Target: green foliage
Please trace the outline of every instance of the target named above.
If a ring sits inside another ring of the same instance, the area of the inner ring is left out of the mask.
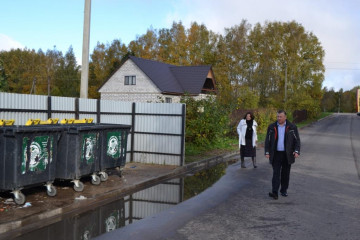
[[[228,133],[228,117],[227,110],[217,101],[215,97],[210,96],[204,99],[196,100],[190,96],[186,96],[181,99],[181,102],[186,104],[186,142],[190,142],[195,145],[205,147],[215,143]]]
[[[275,109],[263,108],[261,109],[256,109],[254,112],[255,119],[258,124],[257,132],[260,133],[266,133],[268,125],[271,123],[275,122],[277,119],[277,112]]]
[[[254,91],[250,90],[250,88],[246,86],[243,86],[239,88],[238,107],[238,108],[245,109],[254,109],[258,107],[259,101],[260,99],[258,94]]]
[[[5,70],[3,66],[3,63],[0,57],[0,92],[4,92],[8,91],[8,87],[6,74]]]
[[[356,86],[352,89],[344,92],[343,89],[338,90],[340,91],[335,92],[333,88],[329,90],[326,88],[323,89],[323,97],[321,101],[321,110],[323,111],[334,112],[355,112],[357,111],[356,102],[356,92],[359,87],[360,89],[360,86]]]
[[[45,54],[40,48],[38,51],[26,49],[14,49],[7,52],[0,52],[0,60],[3,64],[0,73],[1,76],[6,79],[5,84],[0,83],[2,86],[6,86],[6,91],[8,92],[45,95],[49,94],[51,95],[70,96],[77,97],[79,92],[80,73],[72,47],[70,46],[68,52],[63,56],[62,52],[58,51],[54,46],[54,50],[48,50]]]
[[[57,70],[55,74],[56,84],[56,93],[54,90],[54,95],[64,96],[69,97],[78,97],[80,90],[80,70],[79,72],[80,67],[77,65],[75,55],[71,46],[68,51],[65,55],[63,59],[60,60],[59,68]]]

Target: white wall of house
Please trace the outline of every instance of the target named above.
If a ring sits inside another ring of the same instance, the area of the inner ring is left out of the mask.
[[[155,102],[158,100],[158,96],[162,95],[160,91],[157,87],[138,67],[131,59],[128,59],[114,75],[103,85],[99,91],[101,95],[101,99],[108,100],[130,101],[137,102]],[[136,76],[136,85],[125,85],[125,76]]]

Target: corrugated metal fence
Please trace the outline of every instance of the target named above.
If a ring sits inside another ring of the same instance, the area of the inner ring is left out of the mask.
[[[185,114],[185,104],[153,103],[146,103],[124,102],[107,100],[85,99],[62,97],[50,97],[46,96],[6,93],[0,93],[0,119],[15,119],[15,125],[24,125],[29,118],[37,118],[43,120],[50,118],[74,118],[78,119],[87,118],[93,118],[95,123],[107,123],[124,124],[133,125],[128,140],[128,152],[127,161],[171,165],[184,165],[184,159]]]

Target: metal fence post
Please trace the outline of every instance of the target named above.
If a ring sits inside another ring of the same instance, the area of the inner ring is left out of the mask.
[[[135,135],[134,137],[135,127],[135,118],[136,104],[134,101],[132,104],[132,119],[131,126],[132,124],[131,133],[131,148],[130,150],[131,154],[130,158],[130,162],[133,162],[134,158],[134,141]]]
[[[79,119],[79,98],[75,98],[75,119]]]
[[[184,103],[182,106],[182,116],[181,137],[181,153],[180,166],[183,166],[185,162],[185,126],[186,110],[186,106]]]
[[[97,123],[100,123],[101,121],[101,115],[99,114],[101,114],[100,110],[101,112],[100,106],[101,108],[101,100],[99,99],[97,99]]]
[[[48,118],[51,118],[52,114],[51,98],[51,96],[48,96],[47,101],[47,112]]]

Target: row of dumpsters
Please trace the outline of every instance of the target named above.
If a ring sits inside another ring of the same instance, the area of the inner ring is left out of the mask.
[[[127,139],[131,128],[131,125],[92,123],[92,119],[84,119],[80,120],[68,119],[64,119],[59,122],[59,119],[49,119],[45,122],[38,119],[29,119],[25,125],[13,125],[15,120],[0,120],[0,191],[9,191],[13,194],[15,203],[21,205],[26,202],[26,197],[21,191],[22,189],[42,185],[46,187],[47,196],[56,196],[57,192],[56,188],[53,184],[55,180],[63,180],[70,181],[74,183],[73,187],[75,191],[80,192],[85,188],[81,178],[85,176],[91,176],[91,183],[97,185],[108,179],[108,169],[118,169],[120,173],[126,162]]]

